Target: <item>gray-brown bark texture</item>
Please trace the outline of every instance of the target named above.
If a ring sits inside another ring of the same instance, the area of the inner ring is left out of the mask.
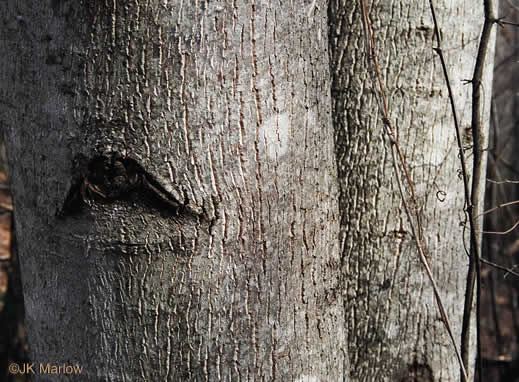
[[[391,148],[385,136],[370,67],[367,63],[360,1],[332,0],[329,10],[333,112],[336,135],[340,189],[342,261],[345,282],[351,381],[454,381],[459,379],[459,369],[453,348],[439,314],[431,285],[420,262],[405,213],[392,166]],[[462,241],[462,229],[464,197],[453,120],[440,63],[434,51],[433,23],[428,1],[366,1],[374,32],[378,63],[388,101],[391,120],[417,194],[419,206],[413,210],[420,216],[428,256],[458,342],[460,337],[465,283],[468,260]],[[483,23],[483,2],[435,1],[443,41],[442,45],[449,68],[466,145],[470,148],[471,86],[462,86],[462,80],[472,78],[480,33]],[[484,115],[488,116],[491,93],[491,51],[482,89],[486,95]],[[410,198],[406,193],[406,202],[413,208]],[[482,143],[485,148],[487,137],[483,136]]]
[[[279,2],[275,1],[107,1],[6,1],[0,3],[1,57],[0,121],[7,139],[25,295],[27,327],[33,361],[60,365],[79,364],[84,372],[71,380],[100,381],[344,381],[347,365],[344,313],[340,290],[339,220],[331,111],[326,1]],[[69,380],[67,376],[38,375],[36,380]]]

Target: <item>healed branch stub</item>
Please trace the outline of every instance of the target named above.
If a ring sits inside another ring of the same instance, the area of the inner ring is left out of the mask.
[[[207,219],[216,218],[207,216],[201,211],[201,207],[197,208],[189,205],[189,200],[179,201],[172,193],[167,191],[164,186],[133,159],[122,157],[118,152],[107,155],[100,155],[88,160],[82,155],[78,155],[73,161],[73,169],[74,179],[65,199],[62,209],[58,212],[58,216],[63,217],[81,212],[84,207],[96,202],[106,204],[114,203],[118,201],[126,201],[130,203],[144,203],[147,208],[153,208],[162,214],[178,215],[180,214]]]
[[[344,320],[339,270],[337,192],[330,110],[325,1],[302,1],[292,5],[260,2],[113,1],[62,1],[20,2],[11,0],[0,3],[1,55],[0,119],[6,130],[27,312],[26,321],[34,361],[82,365],[84,381],[195,381],[210,380],[343,381],[346,375],[346,339],[342,331]]]

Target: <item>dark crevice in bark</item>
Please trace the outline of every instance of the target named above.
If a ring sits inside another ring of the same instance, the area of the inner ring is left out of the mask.
[[[57,216],[64,217],[80,213],[86,208],[96,203],[110,204],[120,201],[128,203],[141,203],[151,209],[155,209],[166,215],[206,218],[206,213],[197,212],[189,204],[189,199],[185,196],[183,201],[179,200],[169,192],[165,188],[155,177],[148,172],[134,159],[125,157],[118,153],[112,153],[108,155],[96,155],[91,160],[82,155],[77,155],[73,162],[73,181],[62,208]]]

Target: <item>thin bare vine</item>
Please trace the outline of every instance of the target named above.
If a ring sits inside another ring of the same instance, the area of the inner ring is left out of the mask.
[[[519,274],[508,267],[503,266],[495,263],[486,259],[482,258],[481,257],[481,262],[498,269],[505,271],[505,277],[509,274],[511,274],[519,278]]]

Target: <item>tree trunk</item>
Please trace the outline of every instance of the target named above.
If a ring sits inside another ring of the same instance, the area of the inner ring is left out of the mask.
[[[336,134],[340,191],[342,261],[346,282],[347,327],[352,381],[454,381],[459,379],[459,368],[454,351],[436,305],[432,288],[419,258],[392,167],[391,148],[384,133],[381,115],[375,96],[377,91],[366,57],[365,39],[360,1],[333,0],[329,6],[333,115]],[[463,244],[463,234],[468,241],[468,230],[462,230],[464,197],[454,125],[445,82],[439,60],[433,49],[436,45],[429,1],[377,2],[366,1],[374,32],[377,59],[389,106],[391,120],[418,198],[418,213],[422,223],[427,254],[459,346],[468,260]],[[462,85],[462,80],[472,78],[483,18],[483,2],[434,1],[458,113],[466,139],[470,139],[471,87]],[[483,88],[486,96],[484,114],[488,116],[491,88],[492,52],[489,52]],[[475,348],[472,335],[472,361]],[[404,201],[411,203],[406,193]],[[486,149],[486,135],[482,144]]]
[[[0,3],[1,27],[0,116],[7,142],[26,306],[26,323],[38,381],[67,379],[67,374],[51,375],[38,365],[80,365],[84,381],[214,381],[218,380],[341,381],[346,378],[347,360],[344,316],[340,286],[339,215],[331,117],[326,1],[304,1],[281,5],[276,2],[158,1],[54,1],[22,2],[11,0]]]

